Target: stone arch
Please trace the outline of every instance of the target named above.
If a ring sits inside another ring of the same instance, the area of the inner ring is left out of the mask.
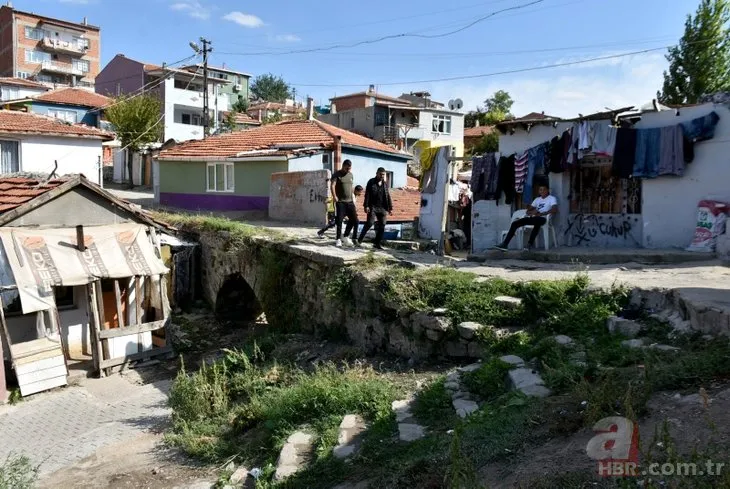
[[[246,322],[254,320],[260,316],[263,311],[263,309],[253,289],[241,274],[237,272],[225,277],[217,293],[215,301],[215,314],[219,319],[234,323],[239,322]]]

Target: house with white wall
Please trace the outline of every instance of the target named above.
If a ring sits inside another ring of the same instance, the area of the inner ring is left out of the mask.
[[[320,120],[344,129],[355,132],[385,143],[410,151],[418,141],[431,141],[433,146],[454,146],[458,157],[463,153],[464,117],[462,113],[445,108],[443,104],[430,99],[430,94],[426,92],[415,92],[395,97],[379,94],[372,85],[367,91],[333,97],[331,101],[330,113],[318,116]]]
[[[221,92],[221,86],[232,83],[226,79],[210,77],[205,88],[202,74],[195,70],[171,68],[137,61],[127,57],[118,53],[102,70],[95,80],[95,89],[97,93],[112,97],[144,92],[158,96],[162,102],[162,111],[161,116],[164,129],[161,142],[172,139],[178,142],[204,138],[204,91],[208,92],[209,108],[208,119],[211,132],[217,128],[223,112],[230,111],[231,101],[229,94]]]
[[[114,134],[100,129],[79,124],[69,124],[51,117],[17,111],[0,110],[0,175],[20,172],[37,173],[50,173],[55,170],[55,175],[83,174],[93,183],[100,184],[101,180],[103,151],[102,142],[114,140]]]
[[[559,211],[554,221],[560,246],[607,248],[686,248],[692,240],[696,226],[698,202],[706,199],[730,202],[730,166],[726,155],[730,153],[730,105],[726,103],[704,103],[697,105],[669,109],[661,106],[649,110],[633,111],[622,110],[569,120],[546,118],[530,120],[519,119],[498,124],[497,128],[501,131],[499,147],[501,155],[518,154],[560,135],[578,120],[593,120],[607,124],[615,123],[617,117],[625,125],[638,129],[659,128],[685,123],[715,112],[719,117],[713,138],[695,143],[693,161],[687,164],[682,176],[668,175],[651,178],[619,178],[611,175],[612,157],[587,155],[582,161],[563,172],[537,176],[550,184],[550,192],[559,200]],[[481,200],[473,204],[473,252],[483,252],[501,241],[501,232],[509,228],[512,212],[525,207],[527,199],[519,198],[511,204],[506,204],[503,196],[499,201]]]
[[[5,102],[11,100],[23,99],[35,96],[40,95],[49,90],[50,88],[38,82],[19,78],[5,77],[0,77],[0,101]]]

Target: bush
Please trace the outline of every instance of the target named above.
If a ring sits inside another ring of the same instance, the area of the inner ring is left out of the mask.
[[[511,366],[498,358],[494,358],[476,370],[463,375],[463,380],[470,392],[488,400],[493,399],[507,392],[506,374],[510,370]]]
[[[16,456],[11,453],[0,466],[0,489],[29,489],[33,488],[38,476],[39,466],[33,466],[29,459],[24,456]]]

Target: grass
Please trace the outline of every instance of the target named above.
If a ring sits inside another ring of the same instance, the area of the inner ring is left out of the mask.
[[[213,215],[191,214],[160,212],[154,212],[155,218],[186,231],[202,232],[209,233],[217,233],[224,232],[229,233],[230,237],[233,241],[243,241],[255,237],[285,238],[283,234],[272,229],[256,226],[222,217]]]
[[[33,488],[37,479],[39,467],[33,465],[27,457],[14,455],[10,454],[0,466],[0,489],[29,489]]]
[[[463,382],[467,387],[470,392],[478,396],[482,399],[490,400],[500,396],[507,392],[506,374],[511,369],[510,365],[496,358],[493,358],[474,371],[463,374]]]

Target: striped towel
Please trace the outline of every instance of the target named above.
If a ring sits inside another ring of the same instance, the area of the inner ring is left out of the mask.
[[[522,193],[527,174],[528,168],[528,152],[524,152],[524,153],[516,155],[515,160],[515,189],[517,193]]]

